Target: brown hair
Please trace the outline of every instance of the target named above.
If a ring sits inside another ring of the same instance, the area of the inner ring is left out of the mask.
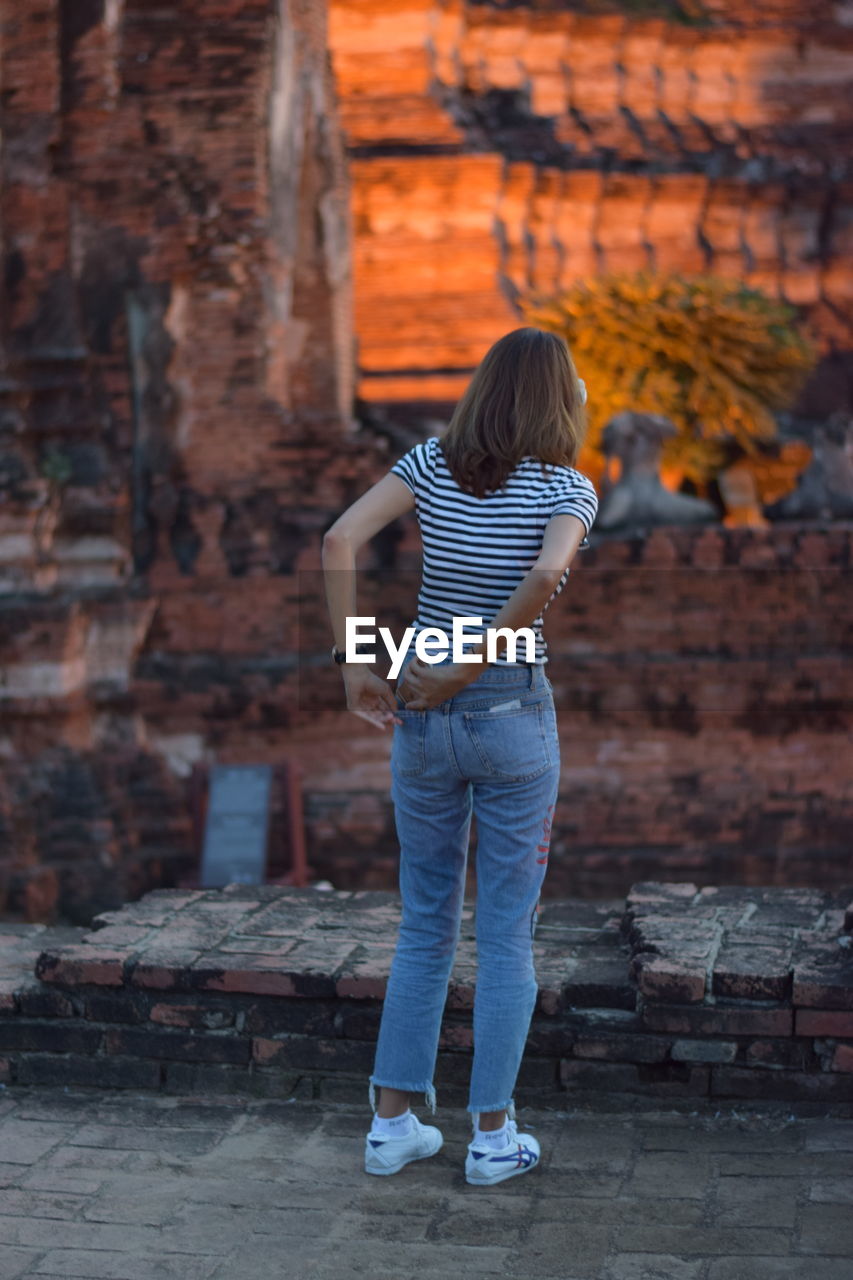
[[[579,380],[566,341],[556,334],[528,326],[511,331],[495,343],[484,356],[456,407],[439,445],[455,481],[465,491],[481,498],[488,492],[502,488],[520,461],[530,455],[545,463],[574,466],[586,432],[586,417]]]

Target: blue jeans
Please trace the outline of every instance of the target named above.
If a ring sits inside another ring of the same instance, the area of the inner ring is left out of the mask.
[[[511,1119],[515,1114],[513,1093],[537,996],[532,947],[560,773],[558,736],[552,688],[542,665],[492,665],[456,696],[427,711],[406,710],[398,697],[398,712],[403,724],[394,727],[391,757],[392,793],[400,852],[401,925],[386,991],[369,1096],[375,1110],[375,1085],[424,1094],[433,1114],[436,1103],[433,1080],[441,1022],[460,930],[471,816],[476,816],[476,939],[478,966],[473,1015],[474,1049],[468,1105],[475,1127],[478,1114],[506,1109]]]

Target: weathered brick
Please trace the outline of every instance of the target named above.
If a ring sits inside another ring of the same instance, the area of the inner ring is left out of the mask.
[[[202,1030],[217,1030],[233,1026],[235,1022],[236,1013],[235,1009],[205,1007],[203,1003],[185,1004],[158,1002],[151,1006],[148,1016],[149,1021],[159,1025]]]
[[[290,1097],[301,1078],[298,1073],[281,1070],[262,1071],[223,1064],[168,1062],[163,1065],[164,1078],[163,1089],[168,1093],[243,1095],[265,1098]]]
[[[679,883],[659,881],[640,881],[632,884],[626,896],[625,914],[631,917],[644,912],[656,913],[661,909],[670,910],[678,914],[683,912],[685,904],[695,898],[699,889],[694,883],[688,882]]]
[[[457,1025],[455,1026],[446,1026],[442,1028],[439,1039],[439,1050],[458,1049],[473,1049],[474,1041],[473,1027]]]
[[[842,1072],[853,1072],[853,1044],[838,1044],[835,1048],[831,1062],[831,1070]]]
[[[712,990],[715,995],[751,1000],[782,1000],[789,998],[791,987],[791,969],[789,961],[790,946],[773,948],[750,945],[739,946],[729,945],[721,949],[714,963],[712,982]]]
[[[329,1103],[345,1103],[365,1105],[368,1098],[368,1088],[362,1074],[354,1075],[303,1077],[297,1090],[304,1090],[306,1096]],[[464,1091],[459,1088],[459,1098],[453,1100],[451,1088],[445,1087],[442,1091],[442,1104],[448,1106],[465,1104],[459,1100],[464,1098]]]
[[[687,1067],[681,1064],[629,1064],[585,1061],[577,1059],[565,1059],[560,1062],[560,1080],[565,1088],[595,1091],[620,1091],[658,1096],[704,1096],[708,1090],[708,1066]]]
[[[344,1002],[333,1000],[313,1000],[307,997],[290,999],[261,999],[251,1004],[245,1011],[243,1030],[249,1035],[272,1036],[280,1032],[314,1034],[329,1038],[342,1033],[338,1028],[340,1021],[348,1007]],[[350,1012],[357,1014],[358,1006]]]
[[[227,968],[213,966],[207,956],[193,968],[191,979],[194,989],[285,997],[302,996],[313,998],[331,998],[336,993],[334,976],[311,972],[301,973],[291,968],[288,957],[288,968],[263,962],[261,957],[249,956],[229,957]]]
[[[345,1007],[338,1009],[334,1016],[334,1027],[336,1034],[356,1040],[377,1040],[382,1010],[381,1006],[363,1006],[361,1007]],[[287,1030],[298,1030],[302,1028],[291,1027]]]
[[[562,990],[556,987],[546,985],[539,987],[537,994],[536,1011],[549,1016],[557,1015],[564,1006]],[[460,1008],[473,1008],[474,996],[474,986],[466,987],[456,986],[452,991],[454,1003],[451,1007]]]
[[[560,1060],[556,1058],[539,1058],[523,1057],[517,1078],[519,1087],[528,1090],[557,1091],[560,1086]],[[465,1067],[462,1073],[463,1080],[470,1079],[471,1065],[470,1056],[465,1055],[464,1061]],[[446,1059],[456,1055],[445,1054]],[[444,1078],[439,1071],[439,1079]]]
[[[184,1035],[177,1032],[157,1031],[136,1027],[130,1028],[124,1027],[107,1030],[104,1037],[104,1052],[111,1055],[135,1055],[142,1059],[195,1061],[202,1062],[246,1063],[250,1060],[251,1041],[247,1037],[224,1033],[194,1034]]]
[[[175,990],[184,991],[191,988],[191,982],[195,980],[195,972],[191,966],[202,957],[200,951],[190,950],[178,952],[163,952],[155,946],[147,950],[142,959],[136,960],[128,966],[128,981],[131,986],[148,990],[167,991]]]
[[[732,1007],[719,1005],[689,1006],[647,1004],[642,1011],[642,1021],[649,1029],[679,1035],[744,1036],[783,1036],[792,1034],[793,1012],[789,1007],[770,1008],[764,1007]]]
[[[806,963],[796,965],[793,974],[792,1001],[795,1006],[819,1009],[833,1009],[853,1012],[853,955],[839,960],[833,965],[813,966]]]
[[[73,1001],[64,992],[46,986],[41,988],[25,988],[20,991],[18,998],[18,1008],[21,1016],[31,1018],[69,1018],[75,1016],[75,1009]]]
[[[598,947],[591,944],[579,948],[568,979],[563,981],[561,989],[563,1003],[573,1008],[596,1007],[604,1006],[629,1009],[634,1008],[636,1001],[636,985],[630,980],[628,969],[629,958],[626,949],[609,946]]]
[[[119,916],[117,922],[91,931],[83,937],[81,944],[106,947],[114,950],[131,951],[148,940],[154,931],[151,925],[135,925]]]
[[[585,1034],[581,1032],[577,1034],[571,1048],[573,1057],[628,1062],[661,1062],[667,1058],[670,1045],[670,1038],[639,1034],[613,1034],[605,1035],[593,1033]]]
[[[630,971],[636,978],[638,988],[643,997],[650,1001],[696,1004],[702,1001],[705,995],[706,977],[704,965],[655,956],[648,953],[640,953],[631,960]]]
[[[736,1042],[728,1041],[719,1041],[711,1039],[703,1040],[691,1040],[679,1039],[672,1042],[671,1056],[674,1061],[705,1063],[728,1063],[733,1062],[736,1056],[738,1047]]]
[[[853,1079],[827,1071],[801,1072],[781,1070],[777,1071],[759,1071],[747,1068],[724,1066],[713,1066],[711,1070],[710,1092],[712,1096],[744,1098],[762,1098],[792,1101],[801,1100],[853,1101]]]
[[[110,1058],[73,1055],[58,1055],[29,1053],[21,1055],[17,1062],[17,1082],[21,1084],[48,1085],[78,1085],[101,1088],[158,1089],[160,1081],[160,1068],[158,1063],[132,1058]]]
[[[468,1010],[473,1009],[475,996],[475,984],[451,979],[448,990],[447,1009]],[[554,993],[556,999],[558,993]],[[545,1011],[549,1013],[550,1009]]]
[[[387,976],[377,973],[376,961],[359,961],[348,968],[343,975],[337,978],[336,989],[337,995],[342,998],[371,999],[383,999],[387,988]]]
[[[578,1033],[576,1028],[565,1023],[563,1019],[551,1022],[538,1019],[531,1023],[528,1033],[525,1052],[537,1056],[561,1057],[570,1055],[574,1041]],[[473,1025],[463,1028],[473,1030]]]
[[[456,1051],[448,1049],[438,1053],[435,1075],[435,1084],[445,1086],[451,1085],[464,1087],[469,1083],[471,1071],[471,1054],[463,1051]]]
[[[125,988],[118,993],[87,993],[84,998],[85,1017],[91,1021],[103,1023],[139,1023],[145,1021],[148,1012],[134,999],[134,993]]]
[[[756,1040],[747,1045],[744,1056],[746,1065],[750,1067],[797,1070],[815,1069],[819,1066],[810,1041],[790,1039],[770,1039]]]
[[[161,925],[188,906],[205,898],[210,891],[202,889],[188,890],[173,888],[155,888],[147,892],[143,898],[123,905],[119,910],[100,912],[92,919],[93,930],[115,924],[133,924],[154,927]]]
[[[39,955],[35,967],[35,974],[42,982],[53,982],[59,985],[72,987],[86,985],[122,986],[124,979],[123,972],[127,953],[82,945],[72,946],[54,951],[46,950]]]
[[[65,1021],[32,1022],[20,1020],[13,1022],[0,1022],[0,1050],[22,1052],[39,1052],[85,1054],[95,1054],[99,1049],[104,1033],[100,1027],[70,1025]]]
[[[799,1036],[834,1036],[853,1039],[853,1012],[823,1009],[796,1009],[795,1014],[795,1033]]]
[[[252,1060],[262,1067],[273,1066],[295,1070],[325,1073],[342,1072],[372,1071],[375,1054],[375,1045],[345,1039],[329,1040],[314,1036],[293,1034],[274,1038],[255,1037],[252,1042]]]

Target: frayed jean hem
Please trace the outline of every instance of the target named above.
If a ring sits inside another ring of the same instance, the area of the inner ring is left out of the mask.
[[[390,1088],[403,1092],[416,1093],[424,1093],[426,1104],[433,1116],[436,1112],[436,1092],[432,1083],[402,1083],[379,1079],[371,1076],[369,1080],[369,1103],[375,1114],[377,1108],[375,1090],[376,1086]]]
[[[470,1104],[466,1109],[472,1118],[472,1127],[475,1135],[478,1127],[479,1116],[484,1113],[490,1113],[502,1110],[506,1110],[508,1120],[516,1120],[515,1102],[513,1098],[503,1103],[493,1106],[472,1107]]]

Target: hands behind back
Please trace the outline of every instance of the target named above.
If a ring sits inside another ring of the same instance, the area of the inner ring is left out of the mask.
[[[438,665],[429,665],[415,655],[406,666],[401,681],[397,687],[397,694],[405,701],[407,710],[425,710],[440,705],[467,686],[481,672],[482,664],[456,663],[445,663]]]
[[[440,705],[468,685],[481,669],[479,664],[455,663],[429,665],[415,655],[406,666],[396,692],[406,704],[406,710],[425,710]],[[364,666],[349,665],[343,668],[348,710],[384,731],[391,724],[400,724],[394,693],[389,683]]]
[[[394,694],[388,682],[363,666],[351,666],[344,667],[344,678],[348,710],[384,731],[391,724],[401,724],[400,718],[396,714],[396,702]]]

